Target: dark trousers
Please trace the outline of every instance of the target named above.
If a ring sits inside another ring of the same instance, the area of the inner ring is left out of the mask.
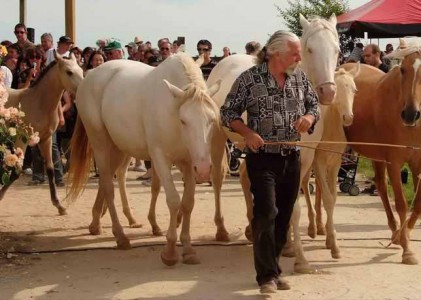
[[[251,191],[254,198],[253,217],[252,224],[254,259],[255,267],[257,275],[256,279],[259,285],[277,278],[281,274],[281,270],[278,264],[278,257],[287,239],[287,234],[294,204],[298,194],[299,189],[300,167],[300,159],[299,152],[293,152],[285,157],[278,154],[261,153],[253,154],[247,154],[246,161],[247,170],[251,184]]]

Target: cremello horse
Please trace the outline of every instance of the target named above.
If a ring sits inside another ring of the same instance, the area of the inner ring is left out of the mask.
[[[318,94],[321,103],[326,104],[330,104],[333,100],[335,94],[336,88],[334,81],[334,74],[337,62],[337,58],[339,51],[339,44],[338,35],[336,29],[336,18],[334,14],[329,20],[317,18],[308,21],[300,14],[300,23],[303,28],[303,35],[301,39],[302,51],[302,67],[306,72],[314,86]],[[239,148],[243,147],[243,138],[235,133],[224,130],[225,131],[215,132],[212,142],[212,160],[213,166],[212,178],[215,195],[215,204],[216,208],[214,221],[217,227],[217,232],[216,237],[220,240],[228,240],[228,234],[224,226],[223,218],[221,210],[220,192],[223,179],[225,172],[223,160],[225,145],[227,138],[236,143]],[[236,78],[243,72],[255,64],[255,57],[246,55],[233,55],[222,60],[212,71],[208,79],[208,86],[222,79],[220,91],[213,98],[220,108],[224,103],[226,96]],[[314,155],[314,150],[308,149],[303,149],[303,154],[301,160],[302,169],[306,170],[310,168]],[[310,135],[304,135],[304,139],[310,139],[315,141],[320,140],[322,129]],[[251,201],[247,201],[248,217],[251,213]],[[250,194],[245,198],[251,200]],[[241,178],[242,182],[249,180]],[[296,205],[296,209],[299,209],[299,205]]]
[[[170,214],[170,220],[167,235],[167,244],[161,253],[162,261],[168,265],[173,265],[179,260],[176,248],[177,234],[177,214],[180,209],[184,215],[180,237],[183,247],[183,263],[198,263],[198,259],[190,241],[190,216],[194,204],[195,176],[200,180],[206,180],[211,171],[210,146],[210,138],[213,130],[219,128],[219,111],[211,97],[219,88],[219,83],[208,89],[204,80],[200,69],[188,55],[181,53],[168,58],[155,68],[137,62],[122,60],[108,62],[90,72],[80,86],[76,98],[79,115],[71,146],[71,167],[69,173],[71,183],[69,198],[74,199],[78,196],[87,180],[92,153],[91,146],[100,175],[98,194],[93,209],[93,218],[90,228],[91,233],[100,233],[100,220],[105,200],[112,219],[112,230],[119,248],[130,248],[130,244],[119,221],[114,203],[113,176],[116,172],[121,186],[124,186],[124,179],[128,162],[131,157],[152,160],[159,179],[164,187]],[[181,202],[171,174],[171,167],[174,162],[182,171],[185,183],[185,192]]]
[[[61,215],[66,214],[66,210],[60,203],[57,195],[54,177],[54,171],[52,157],[52,135],[56,130],[59,122],[58,111],[58,105],[61,105],[60,100],[64,90],[67,90],[76,93],[77,88],[83,79],[83,71],[79,66],[73,54],[71,54],[70,59],[66,59],[55,53],[56,60],[49,65],[41,74],[32,86],[26,89],[22,89],[16,90],[12,89],[8,89],[9,97],[6,107],[17,107],[21,104],[21,109],[25,114],[24,121],[33,127],[35,132],[39,132],[40,140],[38,144],[41,154],[44,159],[49,182],[51,200],[53,204],[58,210]],[[6,191],[14,181],[9,184],[4,186],[0,192],[0,201],[4,196]],[[21,148],[25,151],[26,145]]]
[[[337,89],[334,102],[328,106],[323,106],[323,117],[324,129],[321,141],[338,142],[342,142],[342,144],[326,144],[320,143],[317,148],[313,163],[313,167],[318,183],[317,187],[321,189],[321,196],[327,215],[326,231],[327,229],[326,244],[327,248],[330,249],[333,258],[340,258],[340,251],[337,245],[336,236],[333,220],[333,213],[337,195],[337,176],[341,163],[341,155],[344,151],[346,147],[346,138],[343,126],[347,127],[351,125],[353,121],[353,103],[355,94],[357,90],[354,79],[359,73],[361,64],[357,63],[355,67],[348,72],[343,69],[339,69],[335,74],[335,80]],[[310,225],[309,226],[309,235],[313,237],[316,235],[315,215],[310,198],[308,187],[310,172],[303,179],[302,186],[304,191],[309,212]],[[324,225],[319,223],[316,228],[320,229]]]

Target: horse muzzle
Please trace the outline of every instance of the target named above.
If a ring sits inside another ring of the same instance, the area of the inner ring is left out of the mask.
[[[354,116],[352,115],[354,114],[344,114],[342,118],[343,120],[343,126],[347,127],[352,125]]]
[[[331,105],[334,100],[336,93],[336,84],[333,82],[328,82],[320,84],[315,88],[319,99],[320,104],[327,105]]]
[[[408,108],[405,108],[401,113],[401,118],[403,122],[404,126],[410,127],[414,127],[417,126],[417,122],[420,118],[421,114],[419,110],[412,109]]]
[[[196,178],[196,182],[202,183],[203,182],[209,182],[210,180],[211,168],[211,164],[207,162],[200,162],[202,163],[195,164],[194,167],[195,174]]]

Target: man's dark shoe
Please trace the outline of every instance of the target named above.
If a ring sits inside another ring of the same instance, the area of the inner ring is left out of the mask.
[[[41,181],[43,180],[33,180],[27,183],[29,184],[26,185],[31,186],[36,186],[41,185],[45,183],[45,180]]]
[[[263,294],[276,293],[277,289],[277,283],[276,285],[275,280],[271,280],[267,282],[260,285],[260,293]]]
[[[65,185],[64,181],[57,181],[56,184],[57,187],[64,187]]]
[[[280,290],[290,290],[291,288],[291,287],[288,281],[282,277],[278,277],[277,282],[277,289]]]

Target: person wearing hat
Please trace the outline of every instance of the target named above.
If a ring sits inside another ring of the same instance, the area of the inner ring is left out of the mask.
[[[108,61],[109,60],[122,59],[123,57],[123,52],[122,47],[120,42],[116,40],[114,40],[107,44],[103,49],[106,55]]]
[[[70,53],[70,50],[73,44],[73,42],[71,38],[67,36],[61,36],[58,41],[57,43],[57,47],[56,52],[62,56],[69,57]],[[47,53],[46,64],[46,66],[50,64],[51,62],[55,60],[53,51],[52,54],[48,55]]]
[[[131,60],[135,60],[135,56],[134,58],[136,52],[137,52],[138,47],[136,43],[135,42],[131,42],[124,46],[127,48],[128,55],[128,59]]]
[[[138,36],[137,35],[134,39],[134,43],[138,46],[142,44],[143,43],[142,39]]]

